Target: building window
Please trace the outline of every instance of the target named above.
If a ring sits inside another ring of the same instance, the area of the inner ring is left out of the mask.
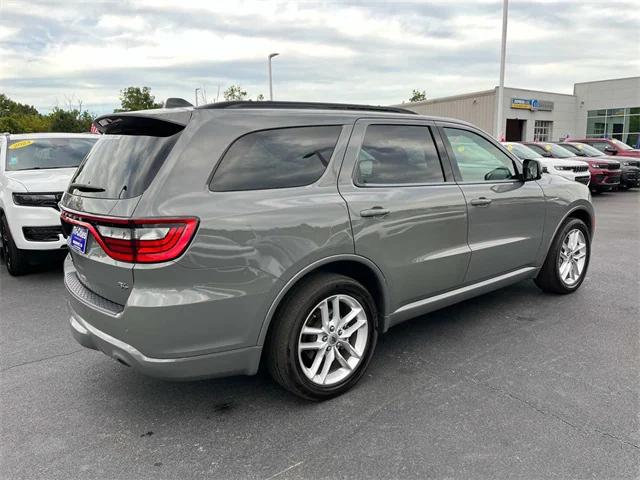
[[[587,137],[604,138],[614,138],[624,142],[631,146],[637,145],[640,138],[640,107],[632,107],[630,108],[615,108],[603,110],[592,110],[587,112]]]
[[[551,121],[536,120],[534,124],[534,136],[533,141],[542,142],[547,142],[551,141],[552,137],[552,132],[553,122]]]

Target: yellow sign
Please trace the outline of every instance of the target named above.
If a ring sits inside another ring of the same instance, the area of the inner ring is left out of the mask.
[[[8,148],[9,150],[13,150],[23,148],[28,146],[34,143],[34,140],[24,140],[11,144]]]
[[[546,144],[544,147],[546,151],[550,151],[552,148],[553,147],[549,144]]]

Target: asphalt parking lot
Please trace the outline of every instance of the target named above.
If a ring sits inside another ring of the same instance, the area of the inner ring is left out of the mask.
[[[583,287],[570,297],[543,294],[528,281],[402,324],[382,337],[367,375],[355,389],[339,398],[320,404],[301,401],[275,385],[266,374],[188,383],[169,383],[144,377],[104,356],[76,345],[69,332],[61,268],[49,267],[22,278],[10,278],[3,267],[0,273],[0,478],[93,479],[248,478],[252,479],[331,478],[637,478],[640,473],[640,191],[596,195],[597,229],[590,269]]]

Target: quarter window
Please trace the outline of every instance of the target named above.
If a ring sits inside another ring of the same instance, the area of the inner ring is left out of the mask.
[[[487,182],[513,179],[518,177],[513,161],[503,152],[490,142],[478,134],[466,130],[451,128],[444,128],[444,133],[459,169],[463,182]]]
[[[341,130],[341,126],[315,126],[287,128],[261,131],[248,134],[235,141],[224,156],[212,179],[210,188],[215,191],[231,191],[254,190],[296,187],[312,184],[322,176],[331,158]]]
[[[360,150],[357,163],[356,180],[359,185],[386,184],[411,184],[440,183],[444,181],[444,177],[436,148],[429,128],[425,126],[395,125],[371,125],[367,127],[363,144]]]

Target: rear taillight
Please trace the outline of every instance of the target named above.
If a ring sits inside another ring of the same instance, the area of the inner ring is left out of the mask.
[[[158,263],[173,260],[183,253],[193,238],[198,225],[198,219],[193,217],[128,219],[80,214],[63,210],[61,216],[62,224],[83,226],[88,229],[107,255],[116,260],[133,263]]]

